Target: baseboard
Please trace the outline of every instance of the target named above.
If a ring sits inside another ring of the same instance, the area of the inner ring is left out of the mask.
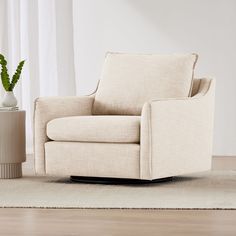
[[[236,155],[213,155],[213,158],[236,158]]]
[[[212,163],[212,169],[215,170],[236,170],[236,156],[213,156]]]

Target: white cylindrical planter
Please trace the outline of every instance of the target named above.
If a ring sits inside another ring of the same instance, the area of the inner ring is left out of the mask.
[[[6,107],[15,107],[17,104],[17,100],[13,92],[14,91],[7,91],[4,96],[2,103],[3,106]]]
[[[22,176],[22,162],[26,161],[25,134],[25,111],[0,111],[0,178],[18,178]]]

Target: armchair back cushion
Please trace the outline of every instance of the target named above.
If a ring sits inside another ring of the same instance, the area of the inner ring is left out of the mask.
[[[146,54],[134,54],[112,53],[107,53],[101,79],[96,93],[93,108],[93,114],[98,115],[140,115],[144,103],[152,99],[173,98],[179,98],[188,97],[191,92],[194,68],[197,60],[197,54],[178,54],[168,55]]]

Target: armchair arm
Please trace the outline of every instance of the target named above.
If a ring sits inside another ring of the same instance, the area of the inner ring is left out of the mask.
[[[142,179],[153,179],[162,178],[199,171],[203,171],[211,168],[212,141],[213,131],[214,96],[215,81],[210,79],[201,79],[197,94],[192,97],[181,99],[170,99],[151,101],[145,104],[142,111],[141,124],[141,134],[140,171],[140,175]]]
[[[91,115],[94,98],[93,96],[83,96],[79,97],[45,97],[39,98],[35,100],[34,119],[34,146],[35,166],[35,170],[37,174],[45,174],[45,155],[44,144],[49,140],[46,134],[46,126],[49,121],[56,118],[68,116]]]

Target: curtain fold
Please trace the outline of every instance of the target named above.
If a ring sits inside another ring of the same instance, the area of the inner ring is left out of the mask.
[[[32,152],[33,104],[35,99],[40,96],[69,96],[76,95],[76,84],[75,77],[74,54],[73,29],[73,0],[0,0],[0,18],[1,22],[0,33],[0,53],[4,54],[8,61],[8,65],[10,76],[13,74],[19,61],[23,59],[26,60],[20,80],[16,87],[15,92],[18,102],[19,107],[27,111],[26,125],[27,141],[27,153]],[[0,98],[5,94],[0,85]]]

